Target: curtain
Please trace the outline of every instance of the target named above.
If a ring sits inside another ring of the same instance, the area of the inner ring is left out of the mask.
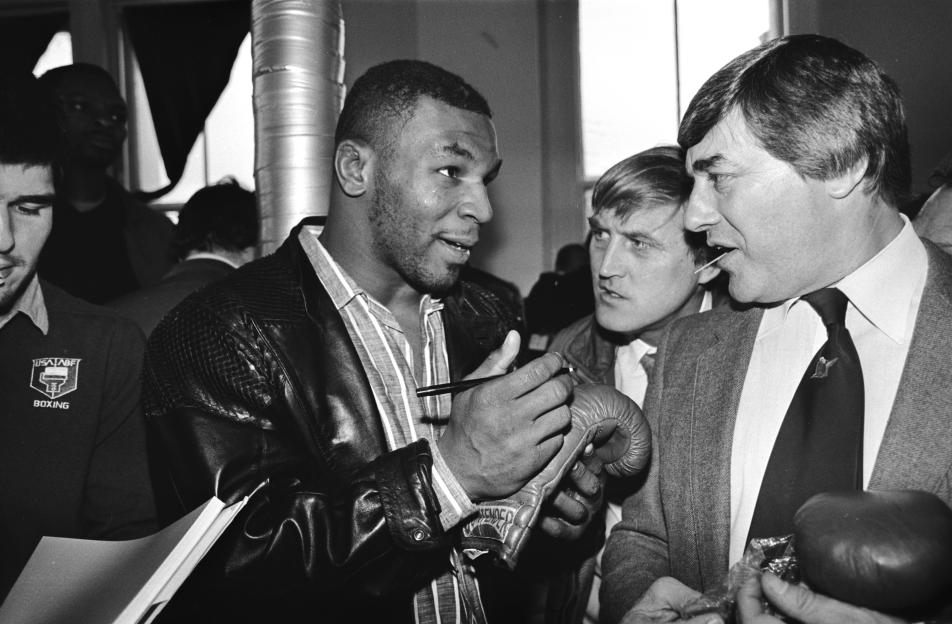
[[[203,128],[206,119],[227,84],[237,52],[250,27],[250,1],[244,0],[156,6],[128,7],[124,13],[128,34],[137,57],[151,110],[159,146],[170,185],[144,195],[143,199],[152,200],[171,190],[181,178],[189,152]]]
[[[32,71],[39,59],[45,51],[55,33],[68,28],[68,12],[55,12],[37,15],[0,18],[0,55],[4,69],[18,71]]]

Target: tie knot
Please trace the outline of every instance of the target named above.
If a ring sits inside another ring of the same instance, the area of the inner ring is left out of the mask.
[[[825,288],[803,295],[801,298],[809,303],[820,316],[824,325],[828,327],[832,325],[845,325],[845,318],[848,299],[841,291],[835,288]]]

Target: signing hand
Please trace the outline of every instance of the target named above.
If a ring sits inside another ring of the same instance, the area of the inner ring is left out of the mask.
[[[557,374],[565,363],[561,355],[549,353],[502,377],[482,384],[455,396],[448,425],[438,443],[440,451],[453,474],[474,501],[502,498],[518,490],[542,469],[560,449],[571,418],[567,404],[575,384],[571,376]],[[473,375],[478,376],[497,374],[511,364],[519,345],[518,335],[511,332],[501,348],[491,354]]]

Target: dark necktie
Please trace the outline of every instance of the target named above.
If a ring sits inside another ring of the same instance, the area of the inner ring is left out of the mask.
[[[793,531],[793,518],[796,511],[808,498],[820,492],[842,490],[857,490],[862,488],[862,458],[864,395],[863,377],[857,352],[845,324],[845,314],[848,300],[842,292],[833,288],[826,288],[801,297],[817,311],[827,329],[828,339],[811,361],[802,378],[785,416],[769,459],[747,539],[785,535]]]

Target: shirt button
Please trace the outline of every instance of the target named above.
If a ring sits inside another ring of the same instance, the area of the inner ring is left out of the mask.
[[[421,529],[415,529],[411,535],[414,541],[419,542],[423,541],[427,536],[426,532]]]

